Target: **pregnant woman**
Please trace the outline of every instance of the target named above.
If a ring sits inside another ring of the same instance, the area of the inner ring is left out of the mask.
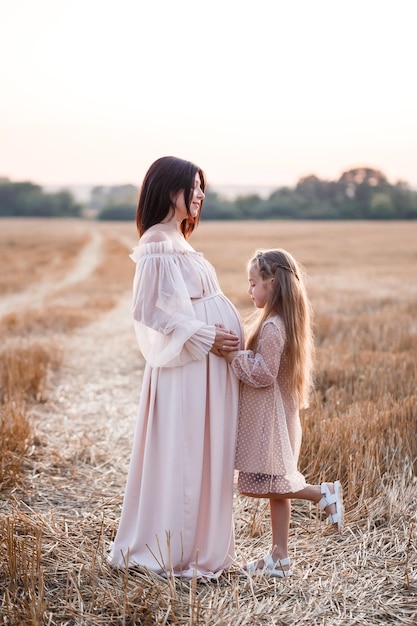
[[[132,255],[136,268],[133,290],[133,316],[138,343],[146,362],[137,422],[120,524],[108,558],[111,564],[121,567],[143,566],[159,574],[192,577],[216,578],[235,560],[232,509],[233,479],[238,403],[238,381],[227,362],[219,353],[239,349],[242,338],[241,322],[236,309],[222,292],[212,265],[188,243],[188,238],[198,224],[204,199],[205,179],[203,171],[193,163],[173,157],[162,157],[153,163],[146,174],[141,188],[136,219],[140,240]]]

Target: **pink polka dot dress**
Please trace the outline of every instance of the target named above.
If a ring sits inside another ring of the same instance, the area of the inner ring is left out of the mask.
[[[298,407],[291,393],[288,360],[285,348],[286,334],[284,323],[280,316],[272,316],[264,322],[260,333],[256,353],[250,350],[240,351],[232,362],[233,370],[241,382],[240,392],[238,429],[236,455],[236,468],[239,472],[238,487],[241,492],[259,495],[296,492],[304,488],[306,484],[305,478],[298,470],[298,460],[302,434]]]

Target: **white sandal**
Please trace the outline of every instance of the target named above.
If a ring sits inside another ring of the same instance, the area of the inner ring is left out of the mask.
[[[334,493],[331,493],[329,489],[328,484],[324,483],[321,484],[321,492],[323,496],[318,504],[323,511],[330,505],[335,504],[336,506],[336,513],[328,514],[328,516],[332,524],[337,524],[339,533],[341,533],[343,528],[344,509],[343,504],[343,496],[342,487],[340,481],[336,481],[333,483]]]
[[[259,575],[263,574],[280,578],[290,577],[292,573],[290,569],[284,571],[283,567],[290,565],[290,558],[288,557],[274,561],[268,552],[261,560],[265,563],[262,568],[258,568],[257,565],[259,561],[248,562],[245,568],[245,572],[251,575]]]

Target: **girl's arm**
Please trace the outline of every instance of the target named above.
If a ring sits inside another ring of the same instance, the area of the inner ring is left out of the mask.
[[[267,321],[264,324],[259,337],[258,347],[256,353],[252,351],[239,351],[228,353],[225,357],[231,364],[234,372],[241,381],[253,387],[265,387],[273,384],[278,375],[281,357],[284,346],[285,340],[282,329],[274,321]]]

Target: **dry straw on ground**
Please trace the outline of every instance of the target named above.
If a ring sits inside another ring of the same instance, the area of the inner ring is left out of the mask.
[[[301,468],[313,482],[340,476],[344,485],[347,509],[345,534],[338,538],[313,505],[294,502],[290,541],[294,577],[286,580],[252,579],[239,572],[238,564],[216,582],[166,580],[139,569],[125,573],[108,567],[105,555],[118,524],[144,364],[137,351],[130,318],[130,287],[133,267],[126,254],[136,238],[133,225],[79,222],[46,220],[25,226],[25,220],[5,220],[8,241],[23,241],[27,252],[23,276],[30,267],[30,234],[44,233],[44,241],[55,242],[30,286],[19,279],[19,292],[3,297],[0,324],[3,346],[0,356],[2,452],[0,614],[5,625],[56,625],[187,624],[192,625],[323,624],[417,624],[416,466],[417,285],[414,278],[417,255],[415,223],[203,223],[191,241],[215,264],[222,286],[243,313],[247,311],[245,263],[256,248],[285,247],[307,267],[309,291],[315,312],[317,355],[317,388],[309,409],[303,413],[304,435]],[[267,504],[235,495],[234,509],[238,559],[260,556],[269,548],[270,537]],[[74,241],[74,256],[64,255],[57,275],[54,259],[60,246],[67,247]],[[32,357],[33,366],[21,368]]]

